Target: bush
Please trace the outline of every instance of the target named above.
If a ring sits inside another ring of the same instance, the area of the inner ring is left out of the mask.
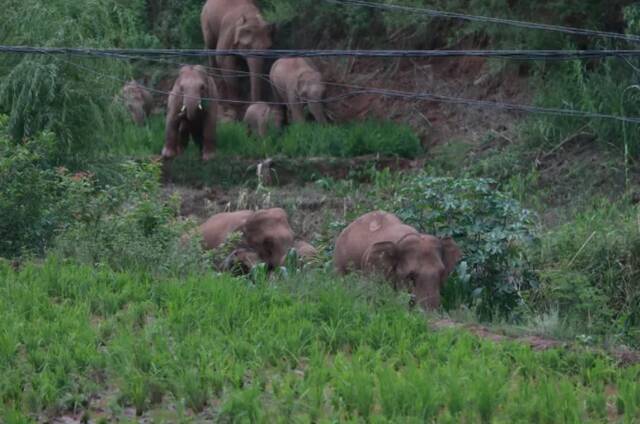
[[[0,112],[8,114],[10,135],[17,140],[32,136],[43,130],[53,131],[64,144],[68,157],[81,151],[86,154],[94,151],[119,131],[116,124],[123,118],[113,106],[113,97],[132,74],[129,62],[122,60],[40,55],[4,55],[0,56]],[[54,47],[145,47],[155,44],[154,38],[142,33],[143,1],[127,2],[116,0],[88,0],[80,2],[67,0],[54,0],[43,2],[36,0],[19,1],[10,0],[3,4],[2,44]]]
[[[537,236],[535,216],[510,197],[496,190],[492,181],[483,179],[468,179],[434,178],[423,174],[406,180],[394,201],[393,207],[397,215],[405,222],[422,232],[439,236],[452,236],[463,250],[463,260],[457,268],[456,276],[449,281],[444,296],[445,307],[451,308],[463,303],[476,306],[481,317],[488,318],[496,312],[508,317],[524,300],[523,293],[537,285],[536,279],[526,254],[526,248]]]
[[[54,251],[58,256],[93,265],[104,264],[113,269],[146,272],[158,275],[181,275],[207,269],[208,256],[201,248],[197,237],[187,240],[182,238],[189,228],[189,223],[178,221],[179,198],[163,199],[160,183],[160,166],[154,163],[124,162],[116,167],[122,179],[120,185],[99,187],[94,180],[84,179],[85,191],[91,195],[85,198],[81,208],[74,213],[75,220],[56,238]]]
[[[166,201],[162,196],[159,165],[154,163],[110,162],[110,172],[118,175],[109,182],[100,181],[90,173],[72,173],[63,167],[56,167],[51,159],[57,153],[57,139],[53,134],[46,132],[16,145],[1,131],[6,125],[7,118],[0,116],[0,217],[0,257],[12,258],[27,254],[43,255],[50,247],[64,257],[91,264],[106,264],[116,269],[144,270],[160,273],[180,273],[184,271],[204,268],[206,258],[196,240],[182,242],[181,237],[188,227],[176,219],[177,207],[175,200]]]
[[[577,215],[573,220],[550,231],[542,239],[542,246],[535,258],[537,268],[541,269],[541,292],[537,301],[540,308],[557,308],[572,327],[590,334],[624,336],[636,344],[640,344],[640,288],[637,283],[640,276],[640,232],[638,228],[638,209],[622,202],[613,204],[607,200],[603,200],[590,209]]]
[[[516,320],[532,290],[538,288],[538,279],[528,255],[530,249],[536,246],[539,234],[537,217],[510,196],[495,189],[495,182],[488,179],[461,179],[434,177],[424,172],[407,175],[393,174],[386,170],[381,172],[373,171],[368,178],[372,183],[367,191],[361,186],[357,195],[351,199],[357,204],[348,214],[345,221],[333,222],[327,233],[335,235],[354,219],[363,214],[377,209],[392,212],[405,222],[421,232],[441,237],[452,236],[463,252],[463,258],[446,285],[443,294],[443,307],[450,310],[462,305],[474,307],[480,318],[488,319],[498,315]],[[323,180],[318,182],[337,195],[353,196],[354,185]]]
[[[70,177],[64,168],[55,168],[51,162],[51,157],[55,157],[57,140],[53,134],[47,132],[39,134],[33,139],[25,139],[22,143],[14,144],[5,133],[7,117],[0,115],[0,217],[0,257],[15,257],[25,253],[42,254],[57,230],[73,219],[73,208],[69,196],[80,187]]]

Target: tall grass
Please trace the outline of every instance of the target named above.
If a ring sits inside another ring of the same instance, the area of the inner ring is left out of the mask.
[[[0,111],[9,115],[9,130],[14,139],[31,136],[42,130],[50,130],[60,137],[60,149],[67,156],[92,153],[111,135],[118,133],[117,126],[122,116],[113,106],[113,97],[122,86],[117,78],[125,79],[131,76],[131,67],[128,61],[91,59],[69,56],[27,55],[4,55],[0,56]],[[144,1],[131,2],[87,0],[80,2],[65,0],[55,0],[44,2],[33,0],[21,1],[9,0],[3,3],[3,25],[1,37],[3,44],[55,47],[145,47],[154,44],[154,39],[144,33],[141,23]]]
[[[618,417],[633,421],[639,418],[637,391],[634,382],[640,369],[617,370],[611,361],[589,353],[556,351],[539,353],[521,345],[489,343],[457,331],[430,332],[420,314],[406,311],[386,287],[373,291],[371,286],[314,273],[256,286],[225,276],[195,276],[182,280],[157,280],[146,274],[115,273],[105,268],[74,266],[49,257],[43,264],[27,264],[19,273],[0,263],[0,415],[3,421],[38,416],[55,417],[75,411],[90,419],[121,420],[129,406],[141,415],[160,414],[172,422],[191,414],[237,421],[310,420],[363,420],[479,422],[554,422],[563,421],[600,422],[602,386],[619,387],[618,391],[608,391],[607,402],[618,402]],[[582,376],[591,370],[588,381]]]

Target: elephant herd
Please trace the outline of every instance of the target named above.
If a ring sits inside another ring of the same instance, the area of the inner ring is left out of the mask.
[[[335,241],[333,263],[336,273],[343,275],[353,271],[380,274],[393,283],[394,288],[411,294],[413,300],[425,309],[439,308],[441,301],[441,291],[448,277],[458,263],[462,254],[456,243],[450,238],[442,238],[420,233],[414,228],[405,224],[395,215],[381,211],[375,211],[363,215],[346,227]],[[219,249],[235,233],[240,233],[240,239],[234,241],[233,251],[224,260],[222,267],[224,271],[241,270],[244,274],[259,263],[265,263],[268,269],[272,270],[283,265],[289,251],[293,249],[304,263],[317,255],[316,249],[305,241],[297,239],[289,223],[287,213],[280,207],[255,211],[245,210],[215,214],[197,229],[207,250]]]
[[[337,273],[345,274],[351,271],[382,274],[398,289],[411,293],[414,301],[426,309],[439,307],[442,287],[463,254],[451,238],[440,238],[420,233],[391,213],[376,211],[363,215],[346,227],[335,241],[333,264]],[[204,247],[209,250],[219,249],[234,234],[241,234],[240,241],[234,241],[233,251],[222,263],[222,269],[248,271],[261,261],[271,270],[283,265],[289,251],[293,249],[304,262],[318,254],[312,245],[296,238],[283,209],[275,208],[255,211],[246,210],[215,214],[198,228]],[[308,60],[301,58],[281,58],[273,63],[269,75],[275,105],[262,102],[261,86],[264,64],[263,58],[247,57],[246,64],[250,73],[251,105],[246,109],[243,120],[250,131],[264,137],[270,124],[279,128],[287,121],[300,122],[305,120],[305,105],[318,123],[327,123],[322,103],[325,91],[322,75]],[[182,153],[191,138],[200,146],[203,160],[212,159],[216,148],[216,124],[219,118],[219,93],[217,83],[204,66],[187,64],[181,68],[168,97],[163,158],[172,158]],[[223,50],[262,50],[271,48],[273,26],[265,21],[253,0],[208,0],[202,9],[201,22],[206,49]],[[209,66],[221,70],[225,100],[233,104],[240,101],[237,78],[241,58],[234,56],[210,57]],[[123,89],[126,104],[136,122],[141,123],[149,112],[150,96],[142,85],[132,82]]]
[[[232,120],[237,116],[238,103],[251,103],[244,113],[243,121],[252,133],[264,137],[269,126],[280,128],[287,122],[303,122],[305,118],[305,105],[317,123],[328,123],[322,102],[325,94],[325,86],[322,75],[306,58],[282,58],[274,62],[268,75],[273,101],[269,103],[264,102],[261,87],[264,74],[265,60],[261,57],[250,57],[226,56],[210,56],[209,67],[221,73],[220,89],[224,91],[224,100],[231,108],[227,113]],[[182,153],[191,139],[199,146],[203,160],[209,160],[214,156],[216,147],[216,124],[221,114],[218,85],[205,66],[186,65],[181,68],[169,94],[166,115],[165,141],[162,153],[163,158],[170,159]],[[208,0],[202,8],[201,23],[205,48],[217,50],[266,50],[272,47],[273,25],[265,21],[253,0]],[[135,82],[129,82],[124,88],[122,94],[135,122],[141,124],[148,115],[151,104],[151,96],[145,87]],[[250,102],[240,99],[238,77],[241,73],[242,59],[246,62],[250,79]]]

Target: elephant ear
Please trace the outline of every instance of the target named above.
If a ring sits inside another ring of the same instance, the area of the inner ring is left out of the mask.
[[[248,46],[252,44],[253,40],[253,32],[250,25],[247,21],[246,17],[243,15],[238,19],[236,27],[234,37],[234,47],[244,46]]]
[[[398,245],[390,241],[384,241],[373,244],[365,253],[362,259],[361,268],[365,270],[372,270],[376,269],[382,271],[385,275],[389,275],[395,268],[399,260],[399,253]]]
[[[445,278],[449,276],[454,269],[458,262],[462,258],[462,253],[459,247],[451,237],[447,237],[441,240],[442,244],[442,260],[445,266]]]

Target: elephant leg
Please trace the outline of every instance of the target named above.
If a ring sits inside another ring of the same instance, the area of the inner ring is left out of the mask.
[[[309,108],[311,113],[314,117],[317,122],[322,124],[326,124],[328,122],[325,114],[324,111],[323,103],[317,102],[312,102],[314,103],[309,103]]]
[[[287,110],[286,105],[285,107],[285,102],[279,91],[271,81],[271,85],[273,96],[273,101],[278,104],[273,106],[280,110],[282,114],[282,126],[288,125],[289,121]]]
[[[264,62],[264,58],[259,58],[251,57],[247,59],[247,65],[249,69],[250,73],[251,91],[251,101],[254,103],[261,101],[261,95],[262,73]]]
[[[222,74],[225,85],[226,91],[226,96],[228,100],[238,100],[238,78],[236,74],[237,68],[237,59],[233,57],[219,57],[218,65],[221,69]]]
[[[291,113],[292,122],[296,123],[300,123],[305,121],[304,113],[304,109],[303,105],[293,91],[294,90],[290,90],[288,94],[288,107]]]
[[[162,150],[162,157],[167,159],[175,157],[179,154],[179,147],[180,139],[179,124],[173,120],[167,119],[165,130],[165,144]]]
[[[216,150],[216,126],[217,112],[216,107],[212,106],[207,115],[203,123],[201,134],[202,160],[207,161],[213,158]]]

